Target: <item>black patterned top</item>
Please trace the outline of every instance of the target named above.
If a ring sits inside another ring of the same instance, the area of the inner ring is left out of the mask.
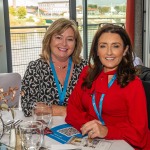
[[[21,91],[25,94],[22,94],[21,99],[21,106],[25,116],[31,116],[32,112],[32,109],[36,102],[42,101],[43,102],[59,105],[59,97],[57,88],[54,79],[52,71],[48,63],[41,59],[37,59],[36,61],[31,61],[28,66],[22,81],[22,86]],[[76,84],[80,74],[83,68],[87,65],[87,61],[83,59],[82,59],[80,63],[78,64],[74,64],[74,66],[70,82],[67,88],[66,95],[63,105],[66,106],[67,104],[68,99],[74,88]],[[63,88],[62,84],[61,87],[62,88]]]

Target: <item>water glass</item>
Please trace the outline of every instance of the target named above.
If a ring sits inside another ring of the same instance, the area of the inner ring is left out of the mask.
[[[52,106],[50,104],[46,104],[43,102],[38,102],[36,106],[34,106],[33,111],[33,118],[34,120],[42,122],[44,127],[48,127],[49,128],[51,127],[52,117]]]
[[[20,128],[20,133],[22,148],[24,150],[39,150],[40,146],[41,147],[43,140],[43,126],[41,122],[37,121],[25,121],[27,122],[22,122],[20,125],[19,130]]]

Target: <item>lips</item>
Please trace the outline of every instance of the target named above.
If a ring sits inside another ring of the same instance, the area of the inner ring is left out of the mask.
[[[116,58],[112,57],[107,58],[109,57],[105,58],[107,60],[114,60]]]
[[[68,50],[67,48],[58,48],[59,50],[64,52]]]

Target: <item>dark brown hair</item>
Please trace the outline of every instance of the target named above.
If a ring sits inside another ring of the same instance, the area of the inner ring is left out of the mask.
[[[89,67],[87,75],[83,82],[82,87],[84,87],[91,88],[92,84],[92,83],[98,76],[102,70],[103,68],[103,66],[98,56],[97,55],[98,45],[98,41],[102,34],[105,33],[114,33],[119,35],[123,41],[124,46],[124,50],[127,46],[128,48],[128,49],[125,56],[124,55],[117,69],[117,81],[120,86],[121,87],[125,87],[130,81],[134,80],[136,75],[136,71],[133,64],[133,51],[130,39],[125,29],[117,25],[110,24],[106,24],[101,28],[98,29],[93,39],[90,51],[89,62],[88,60]],[[92,61],[92,65],[91,63]]]

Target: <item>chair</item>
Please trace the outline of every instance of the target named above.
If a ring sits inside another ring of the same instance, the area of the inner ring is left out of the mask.
[[[150,130],[150,81],[142,81],[144,88],[146,96],[147,101],[147,105],[148,119],[148,126]]]
[[[8,94],[8,91],[12,91],[10,90],[15,89],[14,92],[15,90],[15,95],[14,100],[10,100],[12,97],[13,92],[9,92],[12,94],[6,96],[6,97],[4,98],[9,99],[8,104],[9,107],[19,107],[20,92],[21,84],[21,75],[18,73],[0,73],[0,87],[1,91],[3,88],[3,92],[7,92]],[[0,101],[0,105],[2,102],[3,101]]]

